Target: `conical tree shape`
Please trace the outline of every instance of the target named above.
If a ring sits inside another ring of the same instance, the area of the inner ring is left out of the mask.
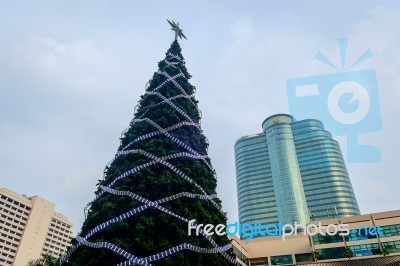
[[[67,253],[59,260],[59,264],[72,266],[113,265],[228,265],[235,263],[231,246],[226,235],[220,236],[215,234],[211,236],[200,235],[196,236],[194,231],[188,236],[188,221],[195,219],[197,224],[226,224],[226,216],[221,210],[220,200],[215,196],[217,181],[207,153],[208,144],[200,126],[200,115],[194,95],[195,89],[188,81],[191,77],[186,68],[179,44],[175,39],[165,57],[159,64],[159,70],[155,73],[139,103],[129,128],[121,137],[121,144],[115,157],[106,169],[104,181],[99,182],[95,200],[91,202],[82,230]]]

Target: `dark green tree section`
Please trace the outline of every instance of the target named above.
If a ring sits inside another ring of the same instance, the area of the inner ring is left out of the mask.
[[[188,236],[187,223],[154,208],[150,208],[140,213],[110,226],[98,232],[88,239],[89,242],[108,242],[116,245],[136,256],[143,257],[152,255],[183,243],[189,243],[206,248],[214,247],[202,236]],[[152,201],[177,194],[181,192],[189,192],[195,194],[203,194],[198,188],[172,171],[168,166],[158,163],[117,181],[111,188],[123,191],[129,191]],[[80,236],[84,237],[88,232],[98,225],[144,204],[126,196],[119,196],[106,193],[93,202],[83,225]],[[194,199],[183,197],[160,205],[171,211],[190,220],[195,218],[198,224],[226,224],[226,216],[207,200]],[[135,114],[135,118],[149,118],[164,129],[185,121],[191,122],[181,114],[159,96],[146,93],[142,96]],[[216,193],[216,181],[213,171],[201,160],[188,157],[167,160],[173,165],[179,169],[192,179],[210,195]],[[168,51],[166,59],[158,63],[159,71],[166,72],[171,77],[183,72],[184,76],[175,79],[188,95],[192,95],[196,89],[188,81],[191,77],[185,66],[179,43],[175,40]],[[89,265],[112,265],[125,261],[125,258],[106,249],[98,249],[80,246],[69,258],[65,265],[76,266]],[[220,254],[204,254],[185,250],[153,263],[158,265],[230,265],[229,261]],[[157,157],[161,157],[181,152],[190,152],[169,139],[164,133],[132,144],[124,150],[143,150]],[[123,173],[137,166],[152,160],[141,154],[130,153],[126,155],[117,156],[107,170],[105,178],[97,184],[107,186]],[[168,132],[173,136],[187,144],[200,155],[207,155],[208,143],[201,130],[193,126],[185,125]],[[121,151],[134,140],[143,135],[158,130],[148,122],[140,122],[131,122],[129,130],[123,135],[119,149]],[[196,123],[200,123],[200,115],[197,105],[197,101],[193,98],[178,97],[171,100],[176,106],[182,110]],[[169,80],[156,91],[167,98],[182,95],[182,91]],[[160,73],[155,73],[145,91],[150,92],[168,79]],[[226,236],[212,235],[213,239],[218,245],[223,246],[229,243]],[[182,61],[167,57],[170,53],[179,57]],[[96,194],[101,192],[102,188],[98,187]],[[176,64],[168,65],[167,60]],[[220,205],[219,199],[213,200]],[[227,252],[233,257],[232,251]],[[208,158],[207,163],[212,164]]]
[[[41,258],[34,260],[30,260],[26,266],[54,266],[55,264],[56,258],[48,254],[42,254]]]

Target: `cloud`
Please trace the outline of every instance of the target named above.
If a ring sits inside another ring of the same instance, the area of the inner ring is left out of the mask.
[[[38,72],[37,74],[47,78],[56,79],[64,79],[68,82],[70,90],[74,90],[79,92],[92,91],[87,89],[98,84],[102,80],[96,81],[98,77],[105,71],[106,61],[103,54],[92,40],[88,39],[76,40],[69,43],[62,43],[52,38],[43,36],[34,36],[28,43],[23,52],[27,60],[29,60],[28,64],[36,65]]]
[[[99,172],[99,169],[97,169],[93,166],[84,166],[82,167],[73,169],[65,176],[64,181],[65,188],[77,194],[79,194],[80,193],[76,191],[79,190],[83,187],[92,186],[92,182],[94,179],[100,177],[98,176]]]
[[[246,17],[238,18],[231,26],[232,38],[225,51],[217,60],[216,76],[224,78],[217,82],[219,87],[225,88],[225,95],[208,98],[206,103],[200,102],[201,106],[206,106],[207,111],[203,111],[211,146],[210,151],[215,166],[219,174],[219,192],[225,202],[236,202],[235,194],[231,191],[236,191],[233,152],[233,144],[242,135],[261,132],[261,123],[267,116],[281,112],[288,112],[285,82],[290,78],[330,73],[337,73],[313,58],[319,49],[334,61],[340,60],[336,39],[347,37],[349,41],[347,62],[354,60],[369,47],[373,52],[373,59],[363,63],[359,69],[372,68],[377,71],[381,101],[383,121],[396,121],[399,110],[398,98],[400,79],[398,74],[400,53],[400,30],[395,22],[400,15],[400,9],[391,10],[383,8],[378,8],[371,11],[366,18],[348,26],[346,35],[329,36],[329,32],[312,33],[294,26],[288,27],[280,25],[279,31],[274,30],[274,25],[270,28],[255,24],[252,18]],[[389,126],[385,125],[382,131],[360,136],[360,142],[377,146],[381,150],[384,160],[379,164],[348,164],[349,172],[363,212],[381,212],[382,202],[391,202],[398,196],[388,188],[388,184],[398,184],[391,176],[396,170],[395,155],[400,146],[389,141],[396,139],[397,131],[393,122]],[[380,192],[375,195],[369,184],[375,183],[378,176],[382,182],[378,188]],[[237,220],[236,211],[230,204],[226,204],[229,210],[229,217],[231,221]],[[210,130],[217,124],[224,129],[223,135],[217,130]],[[397,208],[392,204],[387,204],[388,208]],[[340,141],[346,152],[345,141]]]
[[[5,20],[0,48],[0,156],[2,162],[0,170],[3,184],[21,193],[41,195],[56,202],[58,210],[71,218],[75,223],[75,232],[81,228],[83,206],[93,199],[96,181],[102,178],[103,167],[113,156],[118,144],[120,132],[128,125],[139,97],[144,91],[144,87],[157,67],[155,63],[163,57],[170,39],[163,46],[161,41],[169,30],[166,24],[164,29],[152,18],[165,16],[165,10],[154,4],[150,8],[135,4],[136,16],[128,12],[122,14],[117,6],[99,5],[94,13],[90,1],[78,12],[73,4],[65,6],[68,12],[59,6],[49,5],[50,12],[40,18],[31,14],[40,13],[36,6],[24,13],[21,8],[5,8],[0,10],[10,10],[8,16],[0,16],[0,20]],[[374,201],[399,202],[398,194],[380,193],[380,200],[362,182],[367,179],[369,185],[376,177],[395,188],[399,183],[395,177],[397,152],[400,148],[397,140],[400,91],[399,68],[399,8],[370,8],[371,4],[359,5],[348,4],[340,23],[336,23],[337,13],[316,12],[318,4],[312,10],[303,5],[292,6],[272,4],[262,6],[250,5],[237,6],[226,3],[212,3],[213,10],[196,6],[196,11],[189,11],[190,5],[180,6],[168,5],[177,14],[186,14],[185,34],[190,35],[190,29],[198,30],[193,39],[181,43],[187,64],[195,67],[193,74],[201,109],[203,113],[202,126],[210,142],[210,155],[219,177],[218,192],[231,221],[237,219],[236,187],[233,145],[240,136],[260,132],[262,121],[271,114],[288,111],[285,83],[287,79],[332,71],[313,58],[318,50],[335,58],[338,54],[336,39],[347,37],[349,41],[349,61],[369,47],[375,55],[361,67],[372,67],[377,71],[384,129],[367,137],[364,141],[378,143],[384,159],[380,165],[348,165],[361,208],[368,212],[381,210]],[[211,19],[202,20],[194,14],[209,14]],[[341,10],[338,3],[334,10]]]
[[[228,54],[231,51],[235,52],[237,48],[238,49],[246,49],[251,43],[253,39],[254,30],[253,27],[253,22],[251,18],[247,16],[238,19],[232,24],[231,29],[233,39],[234,39],[230,46],[227,50]]]
[[[34,195],[38,194],[55,202],[61,210],[75,222],[82,221],[81,211],[72,210],[68,203],[72,202],[73,208],[82,208],[92,197],[96,181],[102,178],[102,170],[105,164],[113,155],[107,151],[117,149],[119,132],[129,123],[129,113],[125,108],[126,116],[116,118],[104,107],[111,103],[117,111],[126,106],[113,104],[112,89],[111,84],[117,84],[115,76],[110,73],[106,58],[94,42],[87,38],[64,43],[52,37],[35,35],[24,42],[5,45],[0,48],[0,55],[3,59],[0,63],[0,69],[5,69],[0,77],[0,103],[1,107],[0,118],[0,157],[3,163],[7,162],[8,167],[2,167],[1,176],[7,177],[3,184],[22,193]],[[43,190],[43,186],[47,186],[52,189]]]

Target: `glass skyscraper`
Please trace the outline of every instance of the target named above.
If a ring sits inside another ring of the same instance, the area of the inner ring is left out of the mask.
[[[282,222],[283,224],[306,223],[312,220],[316,220],[351,216],[360,214],[359,209],[338,142],[332,138],[331,134],[325,130],[322,122],[312,119],[297,121],[292,116],[285,114],[278,114],[267,118],[262,124],[263,133],[242,137],[235,143],[235,153],[237,188],[239,211],[239,222],[253,224],[258,222],[265,224]]]

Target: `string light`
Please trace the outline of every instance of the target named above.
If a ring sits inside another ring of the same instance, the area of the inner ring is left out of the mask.
[[[108,164],[106,168],[117,158],[128,154],[139,154],[151,159],[149,162],[134,167],[118,176],[107,186],[100,185],[101,190],[92,202],[88,204],[87,208],[105,193],[112,194],[118,196],[127,196],[144,204],[98,225],[91,230],[83,237],[79,235],[75,239],[79,242],[70,248],[59,260],[61,265],[73,253],[82,245],[97,249],[101,248],[108,249],[128,260],[118,264],[116,266],[136,265],[151,265],[151,262],[161,259],[183,250],[189,250],[201,253],[219,253],[233,264],[238,265],[235,259],[230,256],[225,252],[232,247],[231,243],[221,247],[208,235],[201,229],[199,229],[200,234],[210,242],[213,248],[204,248],[193,245],[189,243],[184,243],[153,255],[144,258],[140,258],[119,247],[112,243],[104,242],[89,242],[88,238],[111,225],[129,218],[140,213],[149,208],[155,208],[186,223],[189,223],[189,219],[176,214],[160,205],[160,204],[183,197],[209,201],[216,209],[222,213],[221,206],[213,200],[218,197],[216,194],[208,195],[203,188],[192,179],[179,169],[167,161],[171,159],[187,157],[203,161],[213,172],[215,179],[216,177],[215,172],[207,160],[209,156],[199,154],[187,143],[173,136],[169,132],[184,126],[191,126],[201,131],[200,125],[192,120],[187,114],[173,103],[173,100],[180,98],[186,98],[197,107],[193,101],[194,95],[189,95],[175,79],[182,77],[186,78],[182,72],[172,76],[165,72],[158,70],[157,74],[164,76],[167,79],[151,91],[146,91],[146,95],[155,95],[163,100],[153,106],[153,107],[165,102],[188,120],[174,125],[167,128],[163,128],[149,118],[143,117],[147,113],[147,109],[140,117],[132,119],[131,128],[135,123],[146,122],[155,127],[157,131],[151,132],[138,137],[123,147]],[[187,192],[183,192],[157,200],[151,201],[141,196],[129,191],[121,191],[111,188],[117,181],[156,164],[162,164],[170,169],[179,176],[192,184],[204,194],[195,194]],[[158,135],[164,135],[171,139],[174,143],[185,149],[188,152],[181,152],[161,157],[155,156],[141,149],[127,149],[135,143]],[[157,91],[170,82],[181,91],[181,94],[168,98]],[[165,62],[169,66],[176,67],[177,64],[184,63],[182,59],[177,55],[168,52]],[[169,61],[174,59],[178,61]]]

